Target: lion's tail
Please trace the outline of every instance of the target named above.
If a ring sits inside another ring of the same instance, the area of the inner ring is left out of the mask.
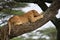
[[[12,23],[8,22],[9,31],[9,35],[10,35],[11,29],[11,24]]]

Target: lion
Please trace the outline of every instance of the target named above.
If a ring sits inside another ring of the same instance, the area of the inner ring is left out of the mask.
[[[8,20],[8,24],[9,30],[9,34],[10,36],[11,28],[12,27],[15,25],[19,25],[24,24],[30,22],[35,22],[40,19],[43,18],[43,14],[41,13],[40,15],[36,10],[32,10],[30,11],[29,11],[26,13],[22,15],[16,15],[12,17]]]

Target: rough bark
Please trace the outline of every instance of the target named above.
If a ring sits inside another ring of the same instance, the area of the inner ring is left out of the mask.
[[[60,1],[56,0],[58,1],[54,1],[52,4],[46,11],[43,18],[42,19],[37,21],[33,23],[28,24],[24,24],[17,26],[12,27],[11,35],[8,35],[8,26],[7,25],[3,26],[0,30],[0,36],[1,40],[9,40],[9,37],[11,39],[12,38],[23,34],[34,30],[40,27],[50,20],[53,19],[53,18],[56,14],[59,8],[60,8],[60,3],[59,5]]]
[[[58,19],[55,17],[51,20],[56,27],[57,31],[57,40],[60,40],[60,18]]]

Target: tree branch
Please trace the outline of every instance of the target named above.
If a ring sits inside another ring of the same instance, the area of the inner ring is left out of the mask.
[[[52,4],[46,11],[43,18],[42,19],[37,21],[33,23],[27,24],[23,24],[18,26],[12,27],[11,35],[9,35],[9,37],[8,36],[8,26],[7,25],[3,26],[0,30],[0,36],[1,40],[10,40],[8,38],[10,38],[11,39],[12,38],[23,34],[34,30],[40,27],[50,20],[50,19],[54,19],[53,18],[56,14],[56,13],[60,7],[60,3],[59,5],[60,1],[57,0],[52,3]]]
[[[52,0],[13,0],[17,2],[22,2],[33,3],[39,2],[39,1],[51,3],[54,1]]]
[[[36,2],[40,8],[44,11],[46,11],[48,7],[47,6],[45,3],[46,2],[41,1],[37,1],[39,2]]]

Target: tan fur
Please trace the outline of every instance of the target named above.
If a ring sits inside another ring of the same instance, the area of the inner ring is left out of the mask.
[[[8,20],[9,32],[9,34],[10,36],[11,28],[12,27],[15,25],[18,25],[29,22],[30,20],[30,22],[34,22],[38,20],[39,19],[43,18],[43,15],[38,13],[36,10],[32,10],[20,16],[18,15],[16,15],[12,17]]]

